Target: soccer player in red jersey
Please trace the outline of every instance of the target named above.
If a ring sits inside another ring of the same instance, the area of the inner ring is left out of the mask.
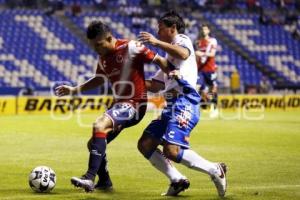
[[[198,82],[200,85],[200,91],[203,98],[207,103],[212,103],[210,116],[213,118],[218,115],[217,104],[217,66],[215,61],[215,57],[217,50],[217,40],[210,36],[210,31],[209,26],[205,24],[201,26],[201,37],[197,44],[197,49],[198,49],[195,53],[197,57],[198,71]]]
[[[108,26],[100,21],[94,21],[87,27],[87,36],[95,50],[99,55],[99,61],[95,76],[81,85],[74,87],[63,85],[56,88],[56,93],[58,96],[71,95],[97,87],[103,84],[107,81],[111,83],[115,102],[112,107],[99,117],[96,120],[93,126],[93,134],[88,144],[90,152],[87,172],[81,178],[75,177],[71,177],[71,183],[77,187],[81,187],[88,192],[93,191],[95,187],[94,182],[95,176],[98,174],[100,178],[96,186],[100,188],[102,187],[106,188],[112,186],[108,173],[103,174],[103,171],[106,167],[106,145],[118,135],[122,129],[135,125],[141,121],[145,113],[147,105],[147,94],[144,73],[144,64],[152,62],[160,66],[167,66],[166,60],[149,49],[139,42],[131,40],[118,39],[113,36]],[[166,67],[161,69],[165,71]]]

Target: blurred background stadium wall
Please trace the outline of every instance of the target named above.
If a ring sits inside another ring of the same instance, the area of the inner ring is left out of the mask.
[[[85,36],[85,29],[92,20],[101,20],[109,24],[116,36],[135,39],[141,30],[156,33],[157,17],[167,10],[172,9],[179,11],[184,18],[187,25],[186,34],[196,43],[199,36],[199,29],[202,23],[210,24],[213,36],[217,38],[219,44],[216,59],[218,67],[218,79],[221,107],[230,108],[250,102],[259,103],[268,108],[300,108],[299,90],[300,86],[300,1],[292,0],[182,0],[175,1],[167,0],[52,0],[45,1],[33,0],[0,0],[0,115],[7,114],[26,113],[37,109],[41,110],[55,107],[60,113],[63,108],[58,105],[69,103],[75,104],[75,100],[58,101],[50,97],[53,93],[53,87],[62,82],[75,85],[93,75],[97,62],[97,56],[89,46]],[[108,106],[107,97],[102,98],[80,99],[76,105],[91,103],[97,104],[96,107],[88,107],[92,110],[102,109],[98,105],[104,102]],[[146,78],[150,77],[157,71],[157,67],[152,64],[145,67]],[[91,95],[102,94],[103,87],[86,94]],[[160,105],[161,100],[156,98],[151,101],[155,106]],[[161,55],[165,55],[161,50],[155,49]]]

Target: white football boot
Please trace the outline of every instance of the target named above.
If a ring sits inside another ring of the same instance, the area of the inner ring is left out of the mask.
[[[223,163],[217,163],[217,166],[221,173],[222,174],[216,174],[211,176],[211,178],[215,185],[217,190],[220,197],[224,197],[226,192],[227,185],[226,178],[227,166]]]

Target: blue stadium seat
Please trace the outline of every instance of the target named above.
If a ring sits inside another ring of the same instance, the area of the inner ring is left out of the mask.
[[[73,84],[78,83],[78,77],[87,73],[93,73],[95,65],[97,61],[97,55],[85,44],[68,30],[57,18],[45,16],[41,11],[33,10],[3,10],[0,14],[0,23],[0,87],[22,87],[25,85],[30,85],[34,87],[49,87],[52,82],[66,80]],[[300,66],[300,43],[292,38],[290,33],[281,26],[265,26],[258,24],[258,15],[238,14],[205,14],[205,17],[221,29],[236,43],[249,53],[278,74],[278,76],[289,82],[299,84]],[[156,35],[156,26],[149,21],[149,23],[141,24],[141,28],[134,27],[132,17],[127,16],[110,11],[96,12],[89,11],[84,13],[77,17],[73,17],[70,12],[65,13],[68,18],[80,28],[84,30],[90,21],[97,19],[103,20],[111,26],[114,34],[120,38],[131,38],[136,39],[138,34],[142,30],[150,32]],[[217,55],[216,61],[219,68],[218,73],[220,86],[228,87],[229,82],[232,71],[236,69],[239,73],[244,84],[249,85],[258,85],[263,75],[256,68],[233,51],[220,41],[219,42],[220,50]],[[147,65],[145,68],[146,78],[150,77],[157,71],[157,67],[153,65]],[[140,0],[127,1],[129,6],[136,6]],[[162,50],[151,47],[149,47],[163,56],[166,55]],[[85,0],[80,3],[88,5],[93,1]],[[70,4],[75,1],[69,0],[65,0],[65,3]],[[192,16],[188,16],[189,21],[195,20]],[[195,23],[194,25],[197,30],[199,24]]]
[[[44,16],[41,11],[29,10],[4,10],[0,15],[0,19],[6,19],[0,21],[0,34],[3,41],[3,48],[0,48],[0,66],[4,66],[4,70],[6,74],[13,73],[13,77],[8,76],[12,81],[4,81],[6,78],[0,75],[0,87],[6,86],[21,87],[28,85],[35,87],[49,87],[53,81],[66,80],[72,83],[76,83],[79,78],[75,77],[88,72],[93,72],[93,67],[79,59],[79,55],[93,56],[96,60],[96,55],[89,47],[85,45],[60,23],[56,18]],[[68,59],[74,68],[69,71],[69,74],[64,71]],[[59,57],[54,61],[53,56]],[[50,59],[46,59],[47,55]],[[76,67],[81,68],[76,70]]]
[[[300,60],[300,42],[292,38],[291,33],[287,31],[281,26],[267,26],[259,24],[258,16],[256,15],[243,14],[242,16],[239,14],[224,14],[220,15],[216,14],[207,14],[204,16],[227,34],[233,41],[244,48],[249,53],[277,73],[278,76],[292,84],[299,84],[300,82],[299,76]],[[259,79],[260,74],[255,77]]]

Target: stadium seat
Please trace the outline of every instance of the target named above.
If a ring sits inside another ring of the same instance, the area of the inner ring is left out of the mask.
[[[300,59],[300,42],[292,38],[290,33],[281,26],[267,26],[259,24],[258,15],[244,14],[241,16],[237,16],[240,14],[224,14],[220,15],[216,14],[205,14],[205,17],[222,30],[232,39],[232,41],[243,47],[249,54],[257,58],[262,63],[271,68],[282,78],[294,84],[300,84],[294,77],[300,75],[296,64]],[[272,7],[274,4],[266,4],[267,7]],[[288,56],[288,60],[283,56]],[[259,80],[260,75],[256,76]],[[255,82],[259,82],[257,79]]]

